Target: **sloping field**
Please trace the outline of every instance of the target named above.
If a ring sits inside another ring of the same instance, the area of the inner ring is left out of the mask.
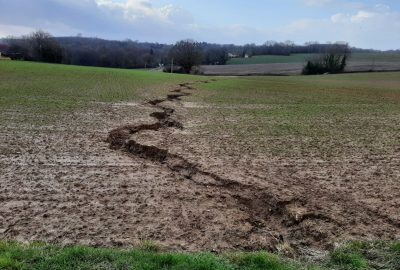
[[[202,66],[202,69],[205,75],[245,76],[246,75],[297,75],[301,74],[302,69],[307,60],[315,56],[315,54],[293,54],[289,56],[278,56],[272,55],[256,56],[249,58],[235,58],[230,60],[227,65],[215,66]],[[400,53],[355,53],[352,54],[345,72],[359,72],[382,71],[400,71]]]
[[[255,56],[248,58],[233,58],[229,60],[227,64],[229,65],[256,64],[263,64],[286,63],[304,63],[308,60],[316,56],[316,54],[292,54],[288,56],[270,55],[265,55]],[[371,64],[378,62],[384,62],[382,63],[391,62],[400,62],[400,53],[394,53],[382,52],[380,53],[352,53],[349,60],[351,64],[351,62],[367,62]]]
[[[304,63],[283,63],[261,64],[253,64],[217,65],[201,66],[204,75],[213,76],[236,76],[259,75],[300,75],[304,66]],[[373,71],[377,72],[382,71],[400,71],[400,61],[396,62],[396,61],[383,62],[379,61],[374,62],[362,61],[350,61],[346,67],[345,72],[353,73],[356,72],[369,72]]]
[[[382,73],[300,77],[210,78],[106,69],[73,67],[2,61],[0,65],[1,120],[0,125],[0,239],[30,241],[38,240],[66,244],[80,244],[98,246],[132,246],[150,240],[171,250],[206,251],[241,250],[283,250],[289,253],[309,254],[313,250],[330,249],[346,240],[361,239],[395,240],[400,238],[400,128],[400,73]]]
[[[350,61],[359,62],[367,62],[371,63],[378,62],[399,62],[400,60],[400,53],[393,53],[384,52],[380,53],[353,53],[351,56]]]
[[[233,65],[254,64],[263,64],[284,63],[303,63],[307,61],[307,59],[308,59],[314,56],[314,54],[293,54],[289,56],[269,55],[265,55],[255,56],[248,58],[234,58],[230,59],[227,63],[229,65]]]

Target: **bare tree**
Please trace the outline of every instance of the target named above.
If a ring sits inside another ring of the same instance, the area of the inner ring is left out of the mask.
[[[350,51],[349,47],[347,43],[337,43],[331,45],[326,51],[326,52],[320,55],[312,60],[309,60],[303,70],[303,74],[308,75],[315,74],[334,73],[338,73],[343,72],[347,64],[347,61],[350,55]]]
[[[39,61],[55,63],[60,63],[62,60],[62,49],[58,43],[53,37],[52,35],[46,32],[40,30],[32,33],[28,36],[26,38],[30,47],[31,56],[33,60]]]
[[[197,42],[190,40],[183,40],[176,43],[175,45],[171,50],[170,54],[174,61],[176,63],[181,66],[185,73],[190,73],[193,67],[199,65],[202,59],[202,51],[201,44]]]
[[[211,47],[209,48],[204,50],[203,63],[202,61],[203,64],[214,65],[225,65],[229,58],[228,59],[228,54],[227,49],[222,46],[215,45],[217,46]]]

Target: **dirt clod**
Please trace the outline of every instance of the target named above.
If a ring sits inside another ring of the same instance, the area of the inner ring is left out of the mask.
[[[297,246],[307,246],[324,249],[331,247],[335,238],[349,228],[349,219],[355,218],[360,222],[360,216],[353,217],[346,214],[348,204],[362,212],[370,212],[371,210],[356,202],[349,196],[335,198],[335,195],[321,189],[315,190],[306,183],[292,185],[284,194],[279,184],[261,185],[219,174],[208,169],[204,169],[201,164],[194,161],[190,161],[181,155],[171,153],[166,149],[156,146],[139,143],[132,138],[128,138],[129,133],[123,128],[119,136],[112,135],[116,132],[111,132],[109,139],[111,147],[118,145],[125,150],[134,155],[157,163],[160,167],[171,171],[176,177],[194,185],[197,193],[205,195],[208,201],[216,200],[225,208],[236,213],[237,230],[235,238],[233,231],[225,231],[230,237],[229,241],[234,248],[234,242],[238,241],[241,248],[257,249],[258,248],[275,250],[284,247],[290,247],[290,254],[294,253]],[[165,101],[175,102],[190,94],[182,90],[194,90],[191,84],[179,84],[179,88],[171,91],[175,94],[169,94],[164,101],[158,100],[148,103],[160,111],[152,112],[150,116],[158,120],[157,129],[150,125],[148,130],[156,130],[161,137],[168,136],[163,130],[170,128],[183,129],[183,125],[174,119],[175,110],[161,105]],[[389,218],[381,216],[380,220],[384,219],[388,227],[383,230],[395,232],[399,223]],[[319,200],[336,201],[336,209],[327,209],[320,206]],[[131,127],[127,130],[146,130],[146,126],[139,128]],[[363,217],[364,222],[373,222],[373,218]],[[309,190],[313,190],[314,197],[310,197]],[[247,239],[251,239],[251,246],[247,246]],[[128,142],[120,144],[121,138]],[[262,179],[266,184],[270,179]],[[197,227],[202,224],[192,224]],[[223,193],[223,200],[219,199]],[[249,227],[246,230],[246,223]],[[373,216],[377,217],[376,212]]]
[[[394,239],[400,237],[399,190],[394,183],[398,178],[399,150],[391,157],[376,157],[369,155],[362,159],[322,163],[286,157],[254,156],[239,152],[231,154],[234,146],[217,153],[214,147],[224,143],[229,137],[198,133],[196,121],[207,123],[206,114],[197,119],[186,113],[211,107],[184,108],[178,99],[170,100],[166,97],[148,101],[141,108],[108,104],[97,104],[76,115],[65,115],[61,123],[76,123],[76,125],[50,126],[44,130],[30,130],[30,134],[11,128],[2,133],[3,151],[0,156],[1,175],[0,196],[0,235],[2,239],[29,241],[45,241],[66,244],[79,244],[99,246],[125,246],[139,245],[143,239],[149,239],[171,250],[203,251],[252,250],[279,251],[292,256],[305,250],[324,250],[344,241],[354,239]],[[194,84],[183,84],[174,88],[171,94],[196,94]],[[110,126],[118,127],[109,133]],[[137,123],[127,125],[117,123]]]

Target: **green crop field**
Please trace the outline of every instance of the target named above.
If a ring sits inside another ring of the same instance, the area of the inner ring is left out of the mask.
[[[314,56],[314,54],[293,54],[289,56],[266,55],[258,56],[254,56],[250,58],[236,58],[230,59],[227,63],[228,65],[249,64],[262,64],[283,63],[301,63],[305,62],[309,58]]]
[[[229,60],[227,64],[230,65],[253,64],[262,64],[285,63],[305,63],[309,59],[316,56],[314,54],[293,54],[289,56],[264,55],[258,56],[254,56],[250,58],[234,58]],[[353,53],[350,58],[349,62],[365,62],[369,63],[378,62],[388,62],[395,63],[400,61],[400,53]]]
[[[350,61],[359,62],[397,62],[397,64],[400,60],[400,53],[355,53],[351,55]]]
[[[135,71],[116,69],[112,69],[45,64],[13,61],[0,61],[0,104],[1,108],[13,106],[23,106],[28,108],[32,108],[48,110],[50,108],[60,108],[83,105],[89,102],[112,102],[132,100],[142,100],[147,97],[156,95],[165,88],[178,84],[187,80],[188,76],[166,74],[164,73],[153,73],[142,71]],[[189,78],[196,80],[195,76]]]
[[[294,269],[399,269],[398,216],[400,188],[398,184],[400,141],[400,72],[307,76],[233,77],[206,77],[127,70],[56,65],[0,60],[0,269]],[[120,127],[153,123],[155,111],[165,125],[158,130],[151,129],[132,135],[134,140],[145,148],[166,150],[178,165],[110,148],[107,139],[111,131]],[[179,173],[185,162],[195,174]],[[163,122],[162,110],[175,122]],[[176,129],[169,124],[181,123]],[[42,241],[53,244],[37,244]]]
[[[172,86],[187,80],[187,76],[158,73],[151,73],[143,71],[135,71],[116,69],[110,69],[34,63],[14,61],[0,61],[0,120],[4,124],[9,121],[15,121],[28,123],[41,121],[47,123],[56,121],[60,115],[92,107],[97,103],[105,102],[142,101],[159,95]],[[23,116],[14,115],[11,120],[6,111],[23,111],[27,114]],[[191,79],[196,80],[193,76]]]
[[[354,150],[354,154],[369,153],[387,153],[396,151],[400,145],[398,140],[400,112],[400,73],[395,73],[355,74],[308,77],[295,76],[285,77],[258,77],[221,79],[214,83],[202,86],[204,91],[197,96],[191,97],[194,102],[202,102],[206,104],[216,104],[209,112],[219,119],[223,116],[237,118],[234,122],[227,121],[222,125],[214,119],[209,123],[211,131],[221,134],[231,134],[234,142],[226,140],[225,148],[229,148],[233,151],[242,151],[246,148],[250,148],[249,152],[258,152],[268,155],[292,155],[295,151],[304,152],[313,151],[319,156],[337,156]],[[350,150],[346,146],[350,141],[353,145]],[[223,145],[215,145],[216,150]],[[252,141],[251,145],[247,144],[247,140]],[[283,143],[285,139],[292,138]],[[201,109],[197,112],[202,114]]]

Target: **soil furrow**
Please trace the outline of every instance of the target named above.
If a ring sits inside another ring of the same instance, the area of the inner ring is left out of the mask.
[[[108,140],[112,149],[122,149],[133,155],[156,162],[173,172],[180,178],[189,180],[201,190],[212,187],[214,192],[212,196],[217,197],[221,194],[230,199],[225,202],[227,208],[240,209],[248,216],[247,220],[253,227],[249,234],[263,235],[266,228],[276,234],[281,241],[302,245],[311,245],[321,248],[331,248],[332,240],[337,236],[351,231],[351,223],[360,222],[366,224],[379,222],[391,225],[394,232],[399,225],[398,222],[369,208],[358,202],[348,194],[339,194],[319,188],[312,183],[300,183],[288,179],[293,185],[288,193],[282,193],[280,187],[267,179],[262,179],[266,183],[271,183],[268,187],[247,184],[243,182],[224,177],[204,169],[198,163],[189,161],[182,156],[171,153],[166,149],[151,145],[142,144],[132,138],[133,134],[143,131],[160,131],[167,128],[174,128],[183,129],[183,124],[174,119],[175,110],[162,105],[165,101],[174,102],[179,101],[182,97],[192,95],[186,91],[196,89],[187,83],[182,84],[164,99],[154,99],[146,103],[158,110],[149,115],[158,121],[152,124],[130,125],[119,128],[110,132]],[[319,205],[319,200],[327,200],[332,208],[324,208]],[[355,212],[364,213],[371,213],[371,215],[363,216]],[[313,196],[308,195],[313,191]],[[352,206],[351,211],[348,206]]]
[[[203,170],[199,164],[188,161],[184,157],[171,153],[166,149],[162,149],[156,146],[141,144],[131,138],[131,135],[139,132],[148,130],[157,131],[161,129],[170,127],[183,129],[183,125],[171,117],[174,115],[175,110],[161,105],[164,101],[179,101],[181,97],[191,95],[191,94],[182,91],[195,89],[189,84],[180,84],[178,89],[171,91],[177,94],[169,94],[166,99],[158,99],[152,100],[146,103],[161,111],[152,112],[150,116],[158,120],[156,124],[149,124],[134,126],[125,126],[111,131],[108,138],[111,148],[124,150],[133,155],[159,163],[175,173],[184,179],[189,179],[193,183],[199,186],[206,187],[212,187],[220,193],[233,198],[236,202],[233,207],[244,209],[249,216],[248,222],[254,226],[256,232],[258,228],[265,227],[264,220],[269,219],[274,216],[273,220],[278,220],[277,226],[271,225],[275,231],[282,233],[278,236],[284,240],[288,234],[278,228],[283,224],[298,224],[307,219],[314,219],[331,220],[329,217],[325,216],[321,213],[306,213],[300,217],[295,216],[288,212],[287,206],[295,202],[294,198],[287,197],[276,197],[274,190],[261,189],[258,187],[221,177],[215,173]]]

